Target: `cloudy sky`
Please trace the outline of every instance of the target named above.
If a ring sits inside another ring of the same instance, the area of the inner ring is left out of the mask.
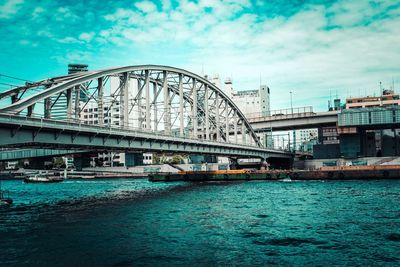
[[[0,0],[0,73],[33,80],[64,74],[68,63],[87,63],[91,69],[101,69],[115,66],[145,64],[160,64],[181,67],[199,74],[203,72],[212,75],[218,72],[222,78],[232,77],[236,90],[257,89],[261,81],[271,88],[272,109],[290,107],[289,92],[293,90],[293,106],[313,105],[317,110],[326,110],[330,95],[340,97],[379,94],[379,82],[389,89],[393,82],[396,90],[400,91],[400,0],[388,0],[327,1],[319,0],[254,0],[140,1],[128,0],[100,1],[96,0],[80,1],[70,0],[60,1]],[[7,86],[2,85],[0,91]]]

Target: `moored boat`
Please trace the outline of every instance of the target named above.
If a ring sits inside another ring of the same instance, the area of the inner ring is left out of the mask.
[[[36,175],[34,176],[28,177],[24,179],[24,182],[27,183],[54,183],[61,182],[65,179],[59,177],[53,176],[42,176]]]

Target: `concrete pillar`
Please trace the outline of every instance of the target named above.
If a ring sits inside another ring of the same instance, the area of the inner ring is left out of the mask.
[[[150,83],[149,70],[145,70],[145,97],[146,113],[145,115],[146,129],[149,130],[151,129],[151,120],[150,101]]]
[[[196,79],[193,78],[192,91],[192,97],[193,101],[192,108],[192,123],[193,131],[192,136],[193,138],[197,138],[198,131],[197,128],[198,128],[197,121],[197,109],[198,111],[197,104],[197,92]]]
[[[122,74],[124,75],[120,81],[120,105],[120,115],[119,113],[120,119],[120,126],[123,127],[128,127],[128,99],[129,79],[129,74],[130,73],[126,72]]]
[[[209,140],[210,135],[209,118],[209,107],[208,103],[209,93],[209,89],[207,84],[203,85],[205,86],[204,106],[205,112],[205,126],[206,140]]]
[[[125,166],[128,167],[132,167],[136,166],[143,165],[143,153],[136,153],[129,152],[125,153]]]
[[[81,170],[86,167],[90,167],[90,163],[91,159],[90,154],[84,153],[86,154],[82,154],[74,155],[74,158],[73,158],[75,170],[79,171],[83,171]]]
[[[98,124],[100,126],[104,126],[104,115],[103,96],[104,93],[103,88],[103,79],[101,76],[98,80],[97,90],[98,94],[97,100]]]
[[[183,75],[181,74],[179,74],[179,114],[180,120],[179,118],[180,124],[180,136],[183,137],[184,135],[184,109],[183,86]]]
[[[168,84],[167,75],[168,75],[167,71],[163,71],[163,89],[162,89],[164,93],[164,130],[165,134],[170,134],[171,132],[171,109],[170,96],[168,88]]]

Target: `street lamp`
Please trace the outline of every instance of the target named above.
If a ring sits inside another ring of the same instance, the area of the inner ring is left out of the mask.
[[[292,91],[290,91],[290,99],[291,111],[293,117],[293,111],[292,98]]]
[[[296,149],[296,136],[295,129],[293,129],[293,138],[292,142],[293,146],[293,153]],[[291,90],[290,93],[290,101],[291,109],[292,119],[293,117],[293,109],[292,96],[293,92]],[[290,147],[289,145],[289,149],[290,151]]]

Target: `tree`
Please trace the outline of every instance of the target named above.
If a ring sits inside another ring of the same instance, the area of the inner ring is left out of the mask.
[[[58,157],[54,158],[54,165],[53,163],[54,168],[60,169],[64,169],[66,167],[64,159],[61,157]]]

